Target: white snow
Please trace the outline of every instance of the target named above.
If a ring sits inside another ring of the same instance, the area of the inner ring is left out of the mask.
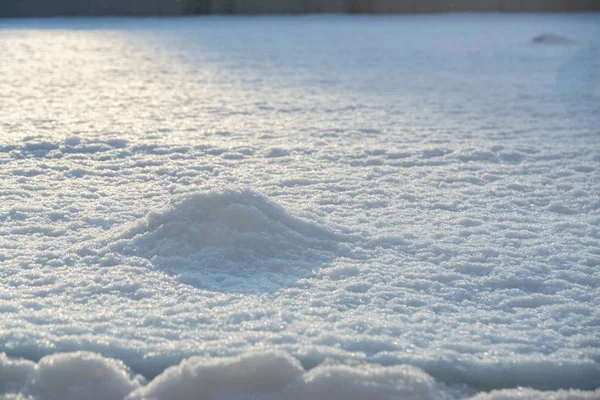
[[[139,19],[0,20],[0,397],[7,399],[163,399],[362,399],[367,398],[600,399],[600,79],[598,75],[600,20],[599,14],[451,15]],[[539,36],[567,38],[569,43],[535,43]]]
[[[300,278],[311,275],[313,269],[325,266],[332,260],[349,252],[349,245],[341,246],[341,242],[349,240],[340,235],[288,215],[285,211],[262,196],[249,190],[235,191],[230,190],[222,192],[210,192],[193,196],[176,202],[173,206],[162,212],[150,212],[147,216],[118,232],[109,234],[102,238],[79,246],[75,251],[86,265],[117,265],[131,256],[150,260],[153,268],[175,275],[184,283],[219,291],[267,291],[291,284]]]

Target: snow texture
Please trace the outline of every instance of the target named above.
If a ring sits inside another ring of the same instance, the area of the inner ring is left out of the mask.
[[[313,269],[326,266],[330,261],[340,255],[338,249],[341,236],[289,215],[282,209],[258,194],[247,190],[200,194],[180,201],[161,213],[151,212],[146,217],[107,237],[79,247],[74,251],[83,257],[86,264],[111,264],[115,260],[130,257],[138,257],[151,260],[153,267],[177,276],[185,283],[218,291],[266,291],[290,284],[304,276],[310,275]]]
[[[600,398],[600,18],[599,14],[451,15],[139,19],[0,20],[0,397],[7,399],[333,399],[587,399]]]

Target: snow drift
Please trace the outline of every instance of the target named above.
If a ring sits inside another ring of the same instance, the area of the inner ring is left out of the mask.
[[[336,399],[355,400],[368,398],[373,399],[434,399],[440,397],[434,380],[422,371],[410,366],[382,367],[364,367],[320,366],[308,372],[304,371],[297,360],[281,352],[251,353],[240,357],[221,359],[192,358],[170,368],[146,385],[142,377],[133,375],[121,362],[90,353],[80,353],[51,354],[37,363],[0,357],[0,376],[11,376],[9,385],[4,379],[0,391],[7,397],[20,395],[51,399],[73,400],[82,398],[113,400],[119,399],[140,400],[145,399],[170,400],[203,399],[207,400],[250,399],[280,400]]]
[[[149,382],[139,375],[135,375],[120,361],[85,352],[55,354],[44,357],[38,362],[11,359],[0,353],[0,394],[6,399],[30,398],[72,400],[80,399],[127,400],[184,400],[193,399],[216,400],[250,399],[271,400],[356,400],[371,399],[375,400],[412,399],[416,400],[466,398],[473,395],[472,390],[462,387],[450,387],[435,380],[420,369],[406,365],[388,367],[372,365],[342,366],[325,363],[307,372],[303,369],[298,361],[284,352],[254,352],[231,358],[209,358],[195,357],[182,361],[179,365],[171,367]],[[474,398],[484,400],[505,399],[595,399],[600,395],[599,391],[562,390],[555,392],[545,392],[522,388],[481,393]]]
[[[175,201],[167,208],[158,212],[152,211],[140,220],[101,239],[85,243],[75,251],[83,257],[93,257],[87,263],[111,264],[115,259],[126,263],[128,258],[137,257],[148,260],[154,268],[176,276],[183,282],[210,290],[231,291],[267,291],[292,283],[301,277],[310,275],[313,269],[321,267],[332,261],[345,247],[341,245],[348,238],[316,224],[297,218],[263,196],[250,190],[228,190],[221,192],[209,192],[186,197]]]

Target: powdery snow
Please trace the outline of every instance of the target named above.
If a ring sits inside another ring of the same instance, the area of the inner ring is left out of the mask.
[[[600,25],[599,15],[458,15],[136,19],[0,20],[0,396],[6,399],[185,399],[200,395],[208,399],[439,399],[600,398],[600,90],[598,72]],[[570,42],[552,40],[536,43],[537,37],[566,38]]]
[[[217,291],[240,291],[261,292],[278,289],[311,274],[313,269],[325,267],[334,259],[350,252],[350,242],[343,247],[340,243],[348,240],[341,235],[321,228],[314,224],[290,216],[282,209],[261,196],[248,190],[242,191],[229,191],[196,195],[177,202],[170,208],[160,213],[151,212],[144,218],[121,231],[79,246],[74,252],[83,257],[82,262],[87,265],[115,265],[132,256],[150,260],[152,267],[176,276],[184,283]]]

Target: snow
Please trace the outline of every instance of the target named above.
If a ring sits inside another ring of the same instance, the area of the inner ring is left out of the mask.
[[[349,239],[311,223],[293,217],[264,197],[249,190],[235,191],[230,190],[195,195],[179,201],[163,212],[151,212],[141,220],[115,233],[110,233],[101,239],[80,245],[74,252],[84,258],[80,262],[89,265],[115,266],[130,257],[142,258],[151,261],[151,267],[176,276],[184,283],[217,291],[267,291],[291,284],[300,278],[311,275],[313,269],[325,266],[335,258],[343,256],[342,242],[347,241],[345,252],[349,253]]]
[[[0,396],[6,399],[146,398],[285,399],[441,399],[600,398],[600,157],[599,14],[449,15],[138,19],[0,20],[0,332]],[[559,43],[535,43],[538,37],[567,38]]]
[[[553,44],[551,45],[560,44],[570,44],[571,42],[569,39],[558,35],[552,34],[543,34],[533,38],[534,43],[547,44]]]

